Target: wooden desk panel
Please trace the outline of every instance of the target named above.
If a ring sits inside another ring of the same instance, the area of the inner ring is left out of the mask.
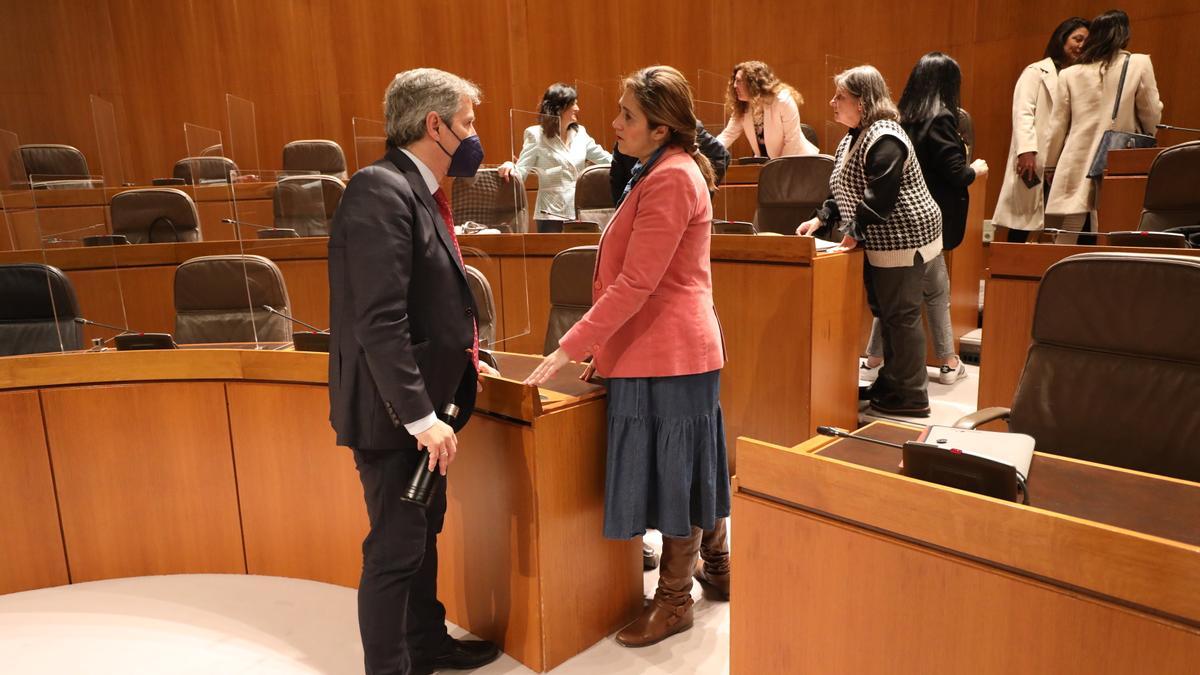
[[[223,384],[213,383],[163,383],[73,387],[42,390],[46,431],[55,473],[64,537],[72,582],[167,573],[246,573]]]
[[[1101,183],[1097,205],[1098,231],[1103,232],[1126,231],[1139,229],[1147,182],[1147,176],[1105,176]]]
[[[29,391],[0,392],[0,526],[0,540],[5,551],[0,556],[0,594],[66,584],[69,580],[50,463],[37,392]]]

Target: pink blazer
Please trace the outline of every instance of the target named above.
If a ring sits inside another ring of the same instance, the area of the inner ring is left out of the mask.
[[[819,150],[803,136],[797,103],[785,88],[780,92],[775,100],[764,107],[764,138],[768,157],[775,158],[785,156],[818,154]],[[763,156],[757,143],[752,114],[747,114],[740,116],[731,116],[726,127],[718,136],[718,140],[729,149],[736,142],[739,135],[745,136],[755,156]]]
[[[560,339],[559,346],[575,361],[592,353],[597,373],[610,378],[662,377],[703,373],[721,368],[725,362],[723,344],[712,296],[710,248],[711,236],[711,201],[702,175],[691,157],[678,148],[670,148],[636,185],[614,214],[601,239],[593,281],[593,308]]]

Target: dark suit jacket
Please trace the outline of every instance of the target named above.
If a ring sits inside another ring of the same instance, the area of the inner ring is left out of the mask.
[[[944,108],[939,114],[921,123],[903,125],[913,144],[928,189],[942,211],[943,219],[943,249],[950,250],[956,247],[962,242],[969,203],[967,188],[975,179],[975,171],[969,167],[965,146],[959,133],[957,115]]]
[[[700,150],[710,161],[713,167],[715,176],[715,183],[719,185],[722,181],[731,160],[731,155],[722,143],[706,131],[702,123],[697,120],[697,141]],[[610,179],[610,189],[612,193],[614,203],[619,202],[625,187],[631,176],[633,167],[637,162],[637,158],[622,154],[614,144],[609,175]]]
[[[334,215],[329,243],[329,276],[331,333],[329,367],[330,420],[337,434],[337,444],[362,449],[415,448],[415,440],[403,427],[455,402],[462,409],[454,424],[456,430],[464,426],[474,407],[476,375],[469,351],[473,341],[473,323],[477,310],[464,272],[436,204],[414,163],[399,149],[390,149],[384,158],[354,174]]]

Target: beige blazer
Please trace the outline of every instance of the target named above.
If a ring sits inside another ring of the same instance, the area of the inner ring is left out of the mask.
[[[792,155],[815,155],[820,151],[804,137],[800,124],[800,117],[797,104],[789,92],[784,88],[773,101],[765,105],[764,113],[764,138],[766,145],[766,156],[773,158]],[[725,128],[717,138],[726,148],[730,148],[741,134],[745,136],[755,156],[764,156],[757,143],[752,114],[740,115],[731,116]]]
[[[1072,66],[1061,71],[1051,123],[1046,165],[1055,167],[1055,173],[1046,210],[1046,214],[1059,215],[1080,214],[1096,210],[1097,182],[1086,177],[1097,148],[1105,131],[1109,129],[1154,135],[1162,114],[1163,105],[1160,99],[1150,58],[1143,54],[1132,54],[1115,125],[1111,127],[1110,120],[1124,61],[1129,52],[1122,51],[1107,64],[1088,64]]]
[[[996,224],[1019,230],[1038,230],[1044,227],[1044,183],[1040,182],[1032,188],[1027,187],[1016,170],[1017,156],[1026,152],[1036,152],[1037,177],[1043,180],[1049,137],[1049,131],[1058,83],[1058,73],[1052,59],[1047,58],[1025,67],[1017,82],[1013,97],[1012,120],[1012,135],[1007,161],[1004,167],[1002,186],[993,219]]]
[[[575,216],[574,198],[576,181],[588,164],[610,164],[612,156],[590,137],[583,125],[577,125],[569,132],[566,141],[559,137],[547,138],[540,126],[535,125],[525,129],[523,147],[516,164],[515,173],[523,183],[530,173],[538,173],[539,185],[533,219],[562,220],[573,220]]]

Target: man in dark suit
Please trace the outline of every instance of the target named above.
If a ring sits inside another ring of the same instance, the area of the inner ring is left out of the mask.
[[[446,631],[444,606],[437,599],[437,541],[446,509],[445,480],[439,482],[427,507],[400,498],[419,465],[445,474],[457,451],[456,433],[472,413],[477,389],[478,351],[474,302],[466,279],[447,200],[437,185],[446,175],[473,175],[483,157],[473,125],[479,88],[462,78],[432,68],[400,72],[386,91],[385,108],[389,150],[384,158],[353,175],[332,221],[329,254],[331,336],[329,370],[331,418],[338,444],[352,448],[364,491],[371,529],[363,544],[363,570],[357,599],[367,675],[429,673],[436,669],[480,667],[500,656],[491,643],[453,640]],[[461,409],[450,425],[437,417],[451,402]]]

